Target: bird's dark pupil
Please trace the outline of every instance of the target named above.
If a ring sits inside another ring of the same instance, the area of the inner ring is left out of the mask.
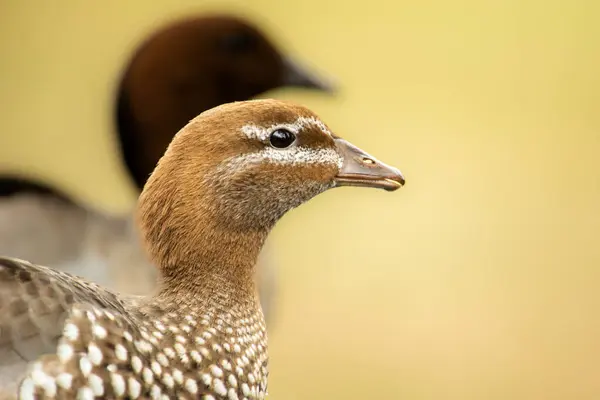
[[[278,129],[272,133],[270,137],[270,141],[273,146],[277,148],[284,148],[289,146],[293,142],[295,138],[293,134],[286,130],[282,129]]]

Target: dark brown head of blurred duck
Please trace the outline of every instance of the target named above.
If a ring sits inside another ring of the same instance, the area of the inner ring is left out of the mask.
[[[175,134],[199,113],[221,104],[250,99],[270,90],[283,87],[296,87],[333,93],[333,86],[282,52],[259,30],[247,22],[235,17],[221,16],[188,18],[171,24],[155,33],[138,48],[129,62],[118,89],[117,118],[117,127],[125,163],[136,185],[141,189]]]

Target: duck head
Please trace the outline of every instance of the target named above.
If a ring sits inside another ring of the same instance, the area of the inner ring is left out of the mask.
[[[203,111],[224,103],[249,99],[270,90],[282,87],[300,87],[327,92],[333,92],[333,86],[282,52],[261,32],[249,23],[238,18],[226,16],[212,16],[187,19],[173,23],[157,32],[141,45],[130,61],[119,86],[117,114],[117,124],[125,160],[137,186],[141,188],[175,133],[194,117]]]
[[[164,274],[168,275],[193,259],[193,265],[203,265],[203,271],[211,270],[217,274],[229,272],[229,276],[239,277],[242,270],[251,270],[265,238],[272,227],[286,212],[328,189],[341,186],[359,186],[395,190],[404,185],[404,178],[399,170],[383,163],[334,134],[322,120],[307,108],[287,102],[274,100],[254,100],[223,105],[202,113],[176,135],[148,181],[140,197],[139,208],[140,223],[152,257],[163,269],[168,266]]]

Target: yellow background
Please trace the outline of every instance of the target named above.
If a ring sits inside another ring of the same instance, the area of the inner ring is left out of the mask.
[[[293,212],[278,225],[271,239],[281,265],[279,302],[271,337],[270,397],[274,399],[359,399],[382,398],[427,399],[600,399],[600,45],[599,3],[592,1],[343,1],[197,1],[2,1],[0,7],[0,169],[26,172],[51,181],[88,204],[121,213],[130,207],[134,194],[118,162],[110,117],[116,74],[133,46],[159,23],[192,11],[219,10],[247,14],[291,53],[338,79],[342,90],[336,98],[289,89],[266,95],[299,101],[315,109],[338,134],[406,173],[407,186],[396,193],[352,188],[335,189]]]

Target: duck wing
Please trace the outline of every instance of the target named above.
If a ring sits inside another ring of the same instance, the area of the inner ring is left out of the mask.
[[[124,302],[118,295],[75,276],[14,258],[0,257],[0,368],[13,361],[15,356],[24,361],[32,361],[44,354],[54,352],[63,330],[63,325],[74,304],[86,304],[126,315]]]

